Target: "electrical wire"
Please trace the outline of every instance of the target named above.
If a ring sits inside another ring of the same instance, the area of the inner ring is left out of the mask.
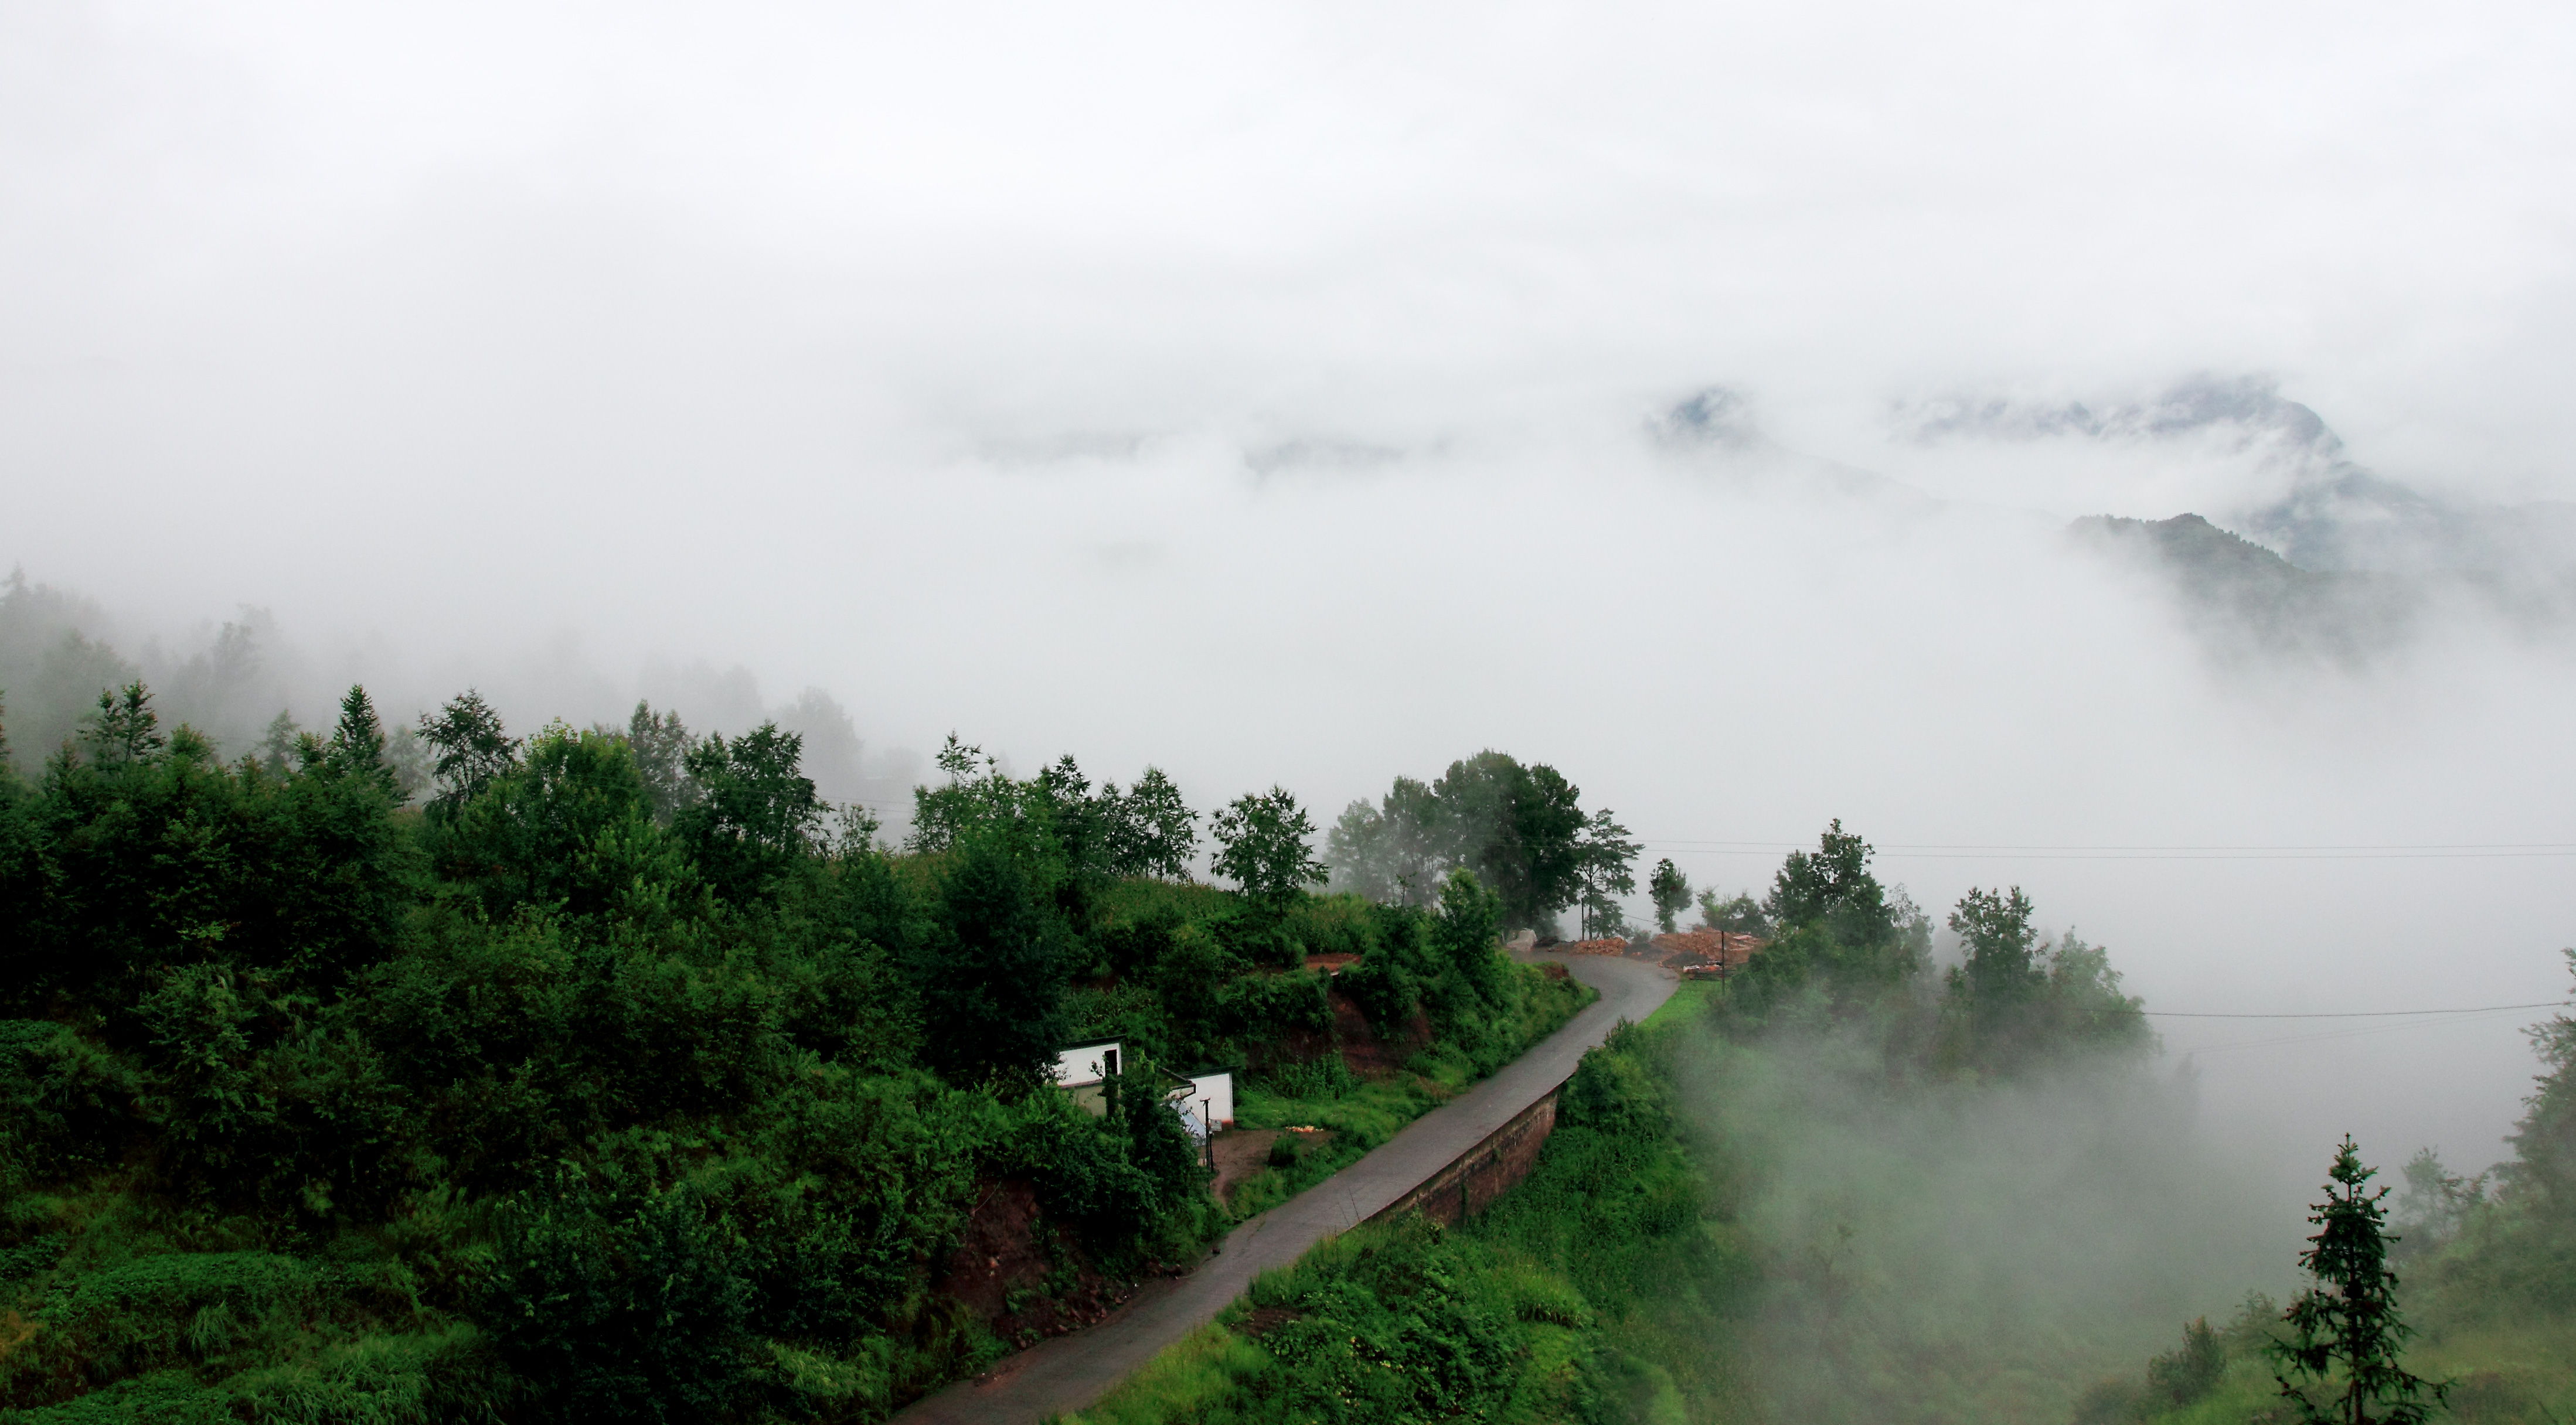
[[[2227,1012],[2186,1012],[2104,1009],[2092,1011],[2099,1013],[2133,1013],[2151,1017],[2202,1019],[2344,1019],[2468,1015],[2543,1008],[2560,1008],[2576,1001],[2562,1001],[2468,1008],[2389,1011],[2259,1013]]]
[[[1871,847],[1876,854],[1892,859],[2150,860],[2283,861],[2406,859],[2550,859],[2576,856],[2576,843],[2481,843],[2388,845],[2057,845],[1890,843]],[[1807,848],[1806,843],[1668,839],[1646,843],[1642,850],[1668,854],[1772,857]]]

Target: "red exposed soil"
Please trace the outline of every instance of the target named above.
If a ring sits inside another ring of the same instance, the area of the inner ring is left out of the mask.
[[[1329,997],[1334,1016],[1334,1034],[1346,1066],[1363,1079],[1380,1079],[1392,1076],[1431,1043],[1432,1031],[1426,1014],[1418,1008],[1411,1017],[1387,1035],[1381,1035],[1355,1002],[1337,992]]]
[[[1234,1189],[1269,1166],[1269,1152],[1276,1141],[1283,1136],[1293,1138],[1304,1152],[1310,1153],[1330,1143],[1338,1135],[1332,1130],[1293,1126],[1278,1130],[1243,1130],[1220,1133],[1213,1146],[1218,1171],[1210,1188],[1220,1202],[1228,1202]]]
[[[1226,1201],[1234,1187],[1258,1173],[1267,1165],[1267,1156],[1272,1144],[1279,1135],[1279,1130],[1238,1130],[1217,1134],[1213,1146],[1217,1174],[1210,1188],[1220,1202]]]
[[[947,1261],[937,1288],[983,1320],[1003,1339],[1023,1344],[1100,1320],[1136,1291],[1137,1283],[1102,1276],[1063,1229],[1044,1229],[1031,1183],[1016,1180],[984,1184],[959,1244]],[[1064,1291],[1059,1298],[1046,1294],[1050,1276]]]
[[[1302,1318],[1302,1313],[1288,1308],[1271,1306],[1255,1308],[1246,1315],[1239,1329],[1239,1334],[1248,1339],[1256,1340],[1280,1327]]]

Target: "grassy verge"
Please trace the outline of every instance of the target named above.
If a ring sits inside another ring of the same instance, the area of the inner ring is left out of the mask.
[[[2493,1301],[2461,1301],[2436,1281],[2420,1296],[2420,1309],[2410,1312],[2420,1330],[2405,1352],[2405,1368],[2428,1380],[2451,1382],[2446,1418],[2482,1425],[2559,1425],[2576,1417],[2576,1317],[2551,1309],[2495,1311]],[[2161,1358],[2142,1378],[2115,1378],[2096,1385],[2077,1412],[2075,1425],[2243,1425],[2250,1421],[2295,1418],[2282,1409],[2274,1363],[2261,1349],[2278,1314],[2278,1304],[2258,1297],[2245,1312],[2216,1332],[2225,1360],[2213,1382],[2177,1390],[2169,1368],[2179,1353]],[[2197,1396],[2176,1404],[2175,1395]]]
[[[1237,1127],[1252,1131],[1306,1126],[1327,1130],[1332,1136],[1283,1167],[1269,1167],[1238,1184],[1229,1195],[1227,1208],[1238,1220],[1251,1217],[1332,1176],[1385,1142],[1413,1120],[1464,1092],[1471,1084],[1558,1030],[1598,994],[1571,978],[1555,978],[1532,966],[1514,966],[1512,972],[1521,985],[1516,1010],[1486,1036],[1479,1055],[1446,1040],[1415,1056],[1401,1073],[1381,1080],[1361,1080],[1343,1073],[1247,1084],[1237,1100]]]

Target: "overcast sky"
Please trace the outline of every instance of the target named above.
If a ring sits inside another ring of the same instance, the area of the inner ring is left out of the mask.
[[[0,4],[0,559],[102,599],[129,630],[175,640],[247,603],[400,702],[495,687],[515,722],[613,715],[656,661],[745,667],[775,699],[829,687],[875,745],[926,749],[951,727],[1029,763],[1069,748],[1109,776],[1162,762],[1201,806],[1277,780],[1321,811],[1490,744],[1555,764],[1700,879],[1751,885],[1832,815],[1891,848],[1884,869],[1938,911],[1970,885],[2010,879],[2111,950],[2157,1006],[2213,1010],[2476,1006],[2560,997],[2569,858],[2515,853],[2350,861],[1962,859],[1940,847],[2507,845],[2571,842],[2568,641],[2466,622],[2363,670],[2220,668],[2152,591],[2057,540],[2067,517],[2243,506],[2278,470],[2229,439],[1910,444],[1891,410],[1958,394],[2118,404],[2203,372],[2274,380],[2377,471],[2458,500],[2576,499],[2572,12],[2538,4],[1040,6]],[[2282,1049],[2176,1022],[2229,1112],[2314,1159],[2348,1126],[2391,1165],[2428,1140],[2471,1168],[2496,1157],[2531,1065],[2507,1017]],[[1889,490],[1670,450],[1647,423],[1707,385],[1727,385],[1778,449],[1899,481]]]

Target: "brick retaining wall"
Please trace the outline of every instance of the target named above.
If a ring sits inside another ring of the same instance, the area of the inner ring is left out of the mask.
[[[1386,1220],[1408,1212],[1419,1212],[1447,1226],[1483,1210],[1526,1176],[1553,1127],[1561,1086],[1546,1093],[1471,1149],[1368,1220]]]

